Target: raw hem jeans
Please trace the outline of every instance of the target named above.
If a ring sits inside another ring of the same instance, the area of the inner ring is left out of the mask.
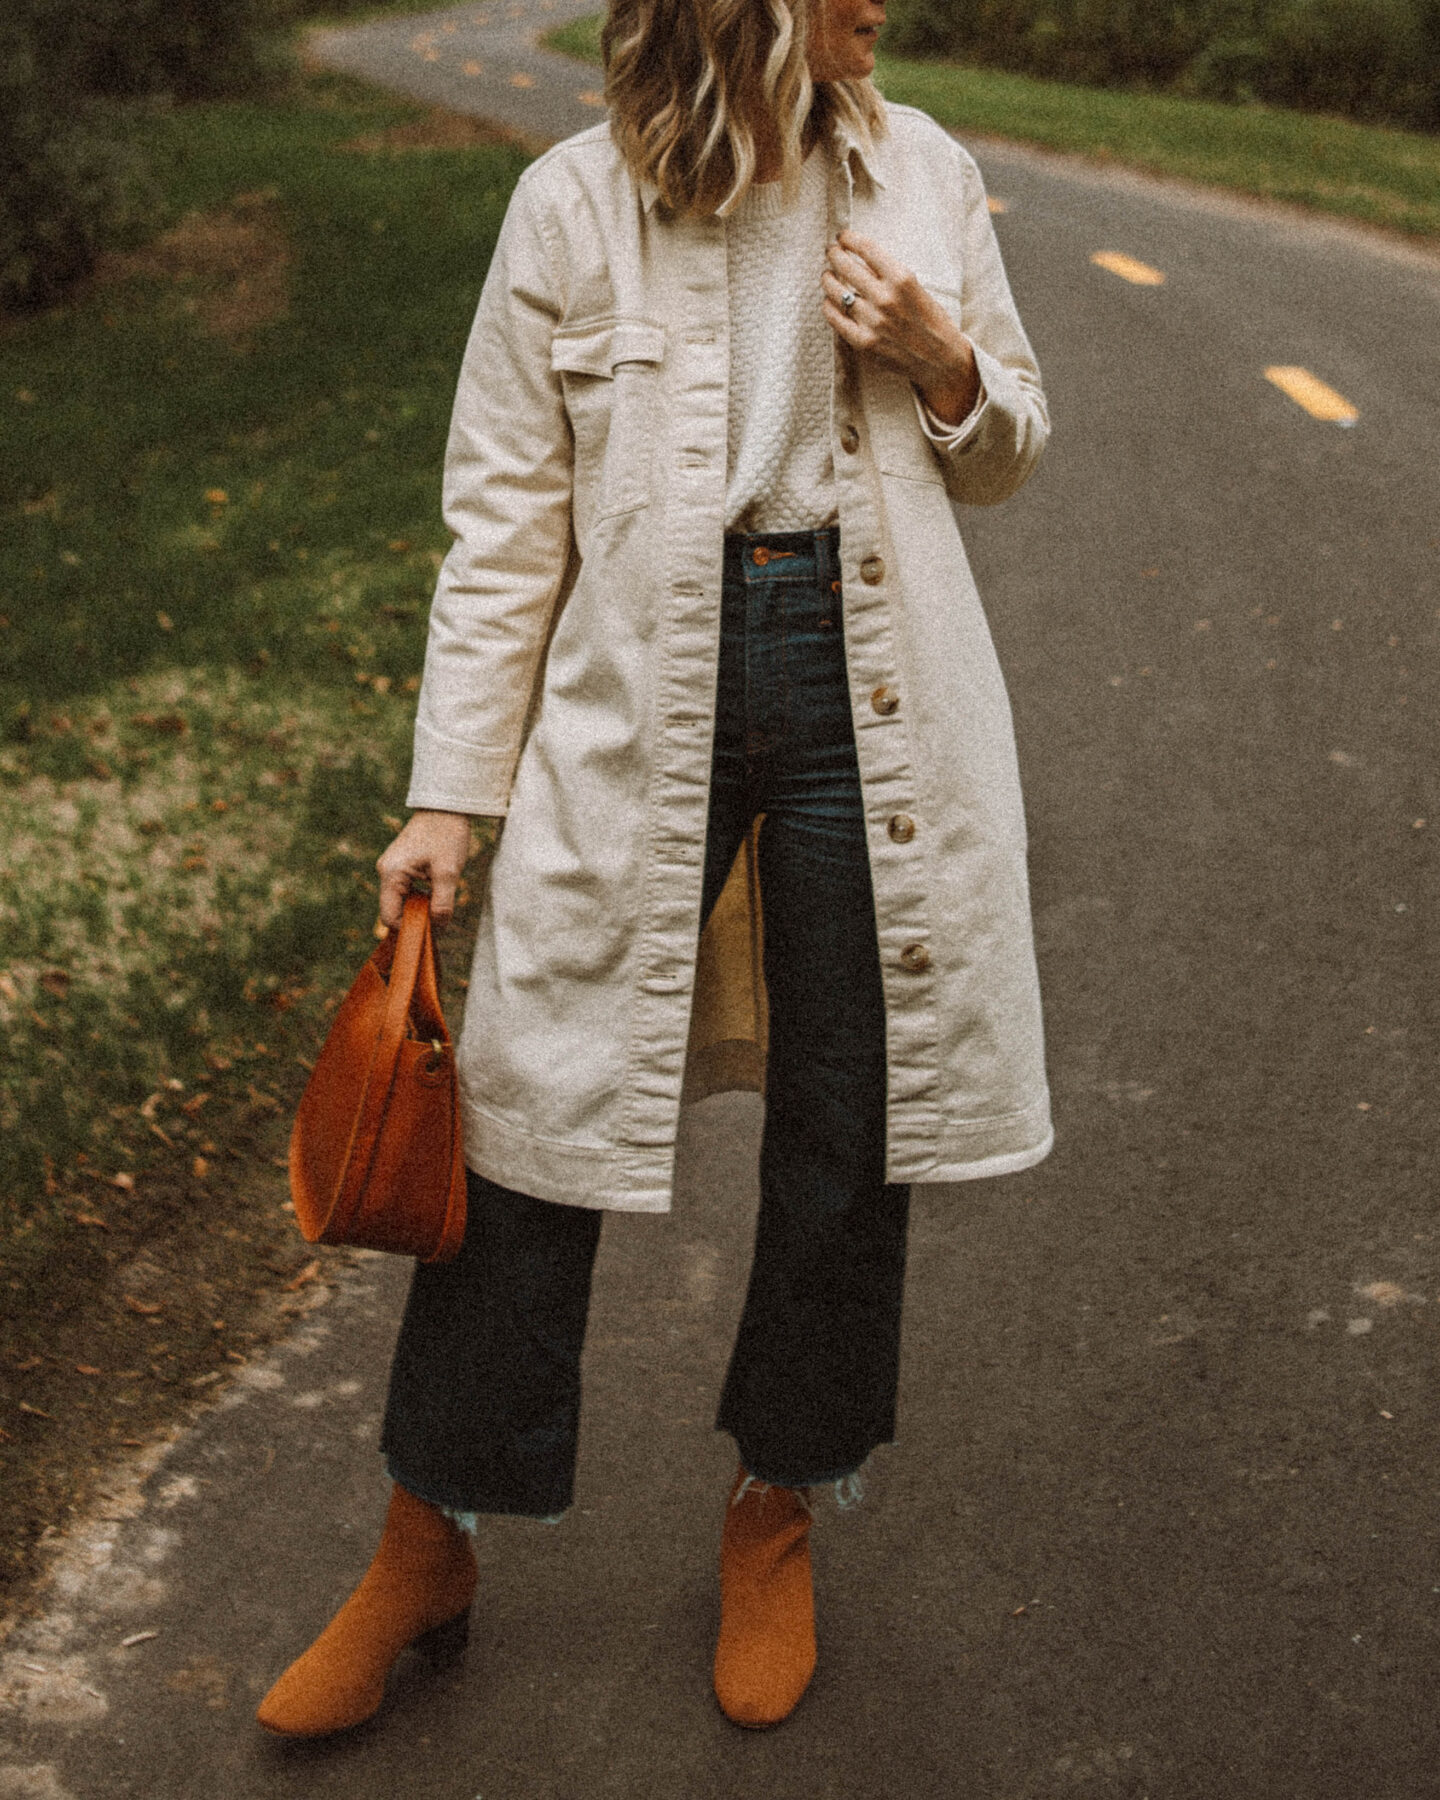
[[[841,619],[838,530],[727,537],[703,916],[707,918],[748,828],[763,813],[759,852],[770,1033],[757,1233],[747,1294],[716,1425],[734,1436],[744,1469],[759,1480],[793,1488],[846,1478],[894,1431],[909,1188],[884,1182],[886,1075],[884,1006]],[[454,1511],[554,1516],[571,1504],[579,1420],[581,1352],[602,1212],[518,1195],[471,1172],[466,1240],[452,1263],[417,1266],[392,1368],[382,1442],[393,1478],[424,1499]]]

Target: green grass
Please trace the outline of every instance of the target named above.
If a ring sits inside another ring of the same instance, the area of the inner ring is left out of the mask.
[[[876,80],[890,100],[918,106],[958,133],[996,136],[1297,205],[1421,238],[1440,238],[1440,138],[1272,108],[1235,106],[1179,98],[1103,90],[939,62],[880,56]],[[572,22],[546,37],[549,46],[589,61],[599,61],[599,16]]]
[[[597,64],[601,63],[600,37],[604,14],[593,14],[568,22],[547,33],[542,40],[548,48]]]
[[[135,1176],[131,1197],[224,1148],[224,1098],[262,1042],[283,1101],[369,940],[375,905],[373,862],[400,810],[428,598],[447,537],[437,508],[444,437],[463,340],[521,155],[494,146],[434,154],[357,153],[341,146],[415,116],[415,109],[324,77],[264,105],[214,104],[154,115],[143,129],[191,249],[233,231],[261,231],[290,293],[284,316],[214,335],[204,324],[227,285],[200,261],[178,282],[158,266],[0,334],[0,1197],[0,1259],[36,1267],[100,1177]],[[212,1082],[217,1104],[188,1116],[181,1104],[200,1081]]]

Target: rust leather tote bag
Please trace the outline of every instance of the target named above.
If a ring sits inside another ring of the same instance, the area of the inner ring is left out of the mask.
[[[300,1230],[308,1241],[361,1246],[440,1262],[458,1251],[465,1228],[466,1190],[455,1057],[440,1005],[428,897],[412,894],[405,901],[402,924],[376,947],[337,1012],[299,1106],[291,1137],[289,1163],[291,1193]]]

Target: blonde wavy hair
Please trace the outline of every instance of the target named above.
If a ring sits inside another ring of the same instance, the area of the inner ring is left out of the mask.
[[[780,175],[787,198],[794,193],[804,155],[822,134],[843,120],[863,147],[885,134],[883,102],[869,79],[813,83],[806,61],[807,30],[812,16],[822,16],[825,0],[611,0],[601,38],[612,133],[633,175],[654,184],[665,204],[680,214],[725,216],[734,210],[756,177],[758,150],[778,136]]]

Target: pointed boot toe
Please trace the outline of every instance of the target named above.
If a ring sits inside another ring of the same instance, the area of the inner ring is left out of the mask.
[[[257,1723],[275,1735],[299,1738],[319,1737],[355,1727],[374,1715],[383,1701],[387,1674],[403,1650],[412,1645],[436,1666],[455,1659],[464,1649],[476,1579],[475,1561],[465,1538],[439,1511],[396,1486],[377,1555],[357,1589],[309,1649],[283,1673],[257,1709]]]

